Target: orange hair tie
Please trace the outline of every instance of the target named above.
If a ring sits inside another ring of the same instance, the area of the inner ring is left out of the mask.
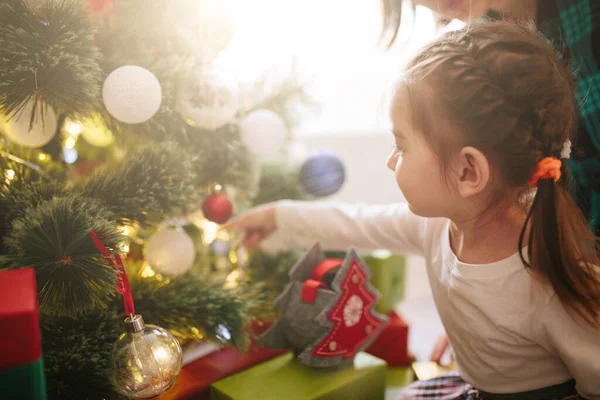
[[[546,157],[539,161],[537,165],[536,169],[533,175],[528,182],[529,186],[534,187],[538,187],[538,181],[542,179],[553,179],[555,183],[560,179],[561,175],[561,162],[559,159],[551,157]]]

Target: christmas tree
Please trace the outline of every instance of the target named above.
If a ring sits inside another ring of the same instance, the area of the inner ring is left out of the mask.
[[[184,1],[152,0],[0,0],[0,161],[0,269],[34,268],[37,283],[48,398],[121,398],[109,377],[109,358],[116,339],[123,330],[123,303],[115,286],[120,276],[102,256],[90,236],[92,230],[110,253],[123,256],[135,303],[147,321],[169,330],[183,343],[190,340],[213,340],[242,349],[248,344],[247,322],[261,313],[262,283],[277,294],[287,278],[287,270],[296,259],[294,253],[275,256],[260,254],[249,255],[231,235],[217,228],[237,210],[281,198],[302,198],[307,195],[298,183],[297,168],[271,164],[261,167],[264,157],[282,153],[291,139],[293,105],[308,101],[295,73],[275,81],[267,74],[252,85],[241,85],[214,61],[232,37],[231,18],[219,0]]]

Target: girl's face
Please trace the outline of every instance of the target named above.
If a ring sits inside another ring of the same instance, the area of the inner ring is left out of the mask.
[[[387,160],[387,165],[390,170],[394,171],[397,183],[413,213],[425,217],[437,217],[448,216],[456,200],[455,195],[448,187],[443,178],[441,165],[439,159],[430,148],[422,134],[412,126],[413,112],[411,107],[409,94],[407,89],[403,84],[396,92],[391,106],[390,113],[395,143],[395,146]]]
[[[490,7],[493,0],[412,0],[415,5],[421,5],[431,9],[449,18],[456,18],[465,21],[475,20],[486,14]]]

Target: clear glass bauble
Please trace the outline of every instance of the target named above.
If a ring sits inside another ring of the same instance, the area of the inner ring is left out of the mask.
[[[114,344],[112,355],[112,377],[115,387],[124,395],[130,398],[140,399],[153,398],[167,391],[176,381],[180,373],[182,365],[182,352],[179,342],[166,330],[154,325],[144,325],[141,316],[135,316],[133,321],[128,317],[126,321],[130,326],[130,331],[122,333]],[[141,325],[135,323],[137,319],[142,320]]]

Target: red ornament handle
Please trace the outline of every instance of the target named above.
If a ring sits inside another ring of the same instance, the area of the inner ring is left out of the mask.
[[[301,299],[303,302],[314,303],[318,288],[327,288],[327,286],[321,281],[326,274],[331,271],[342,266],[343,261],[341,259],[333,258],[329,258],[324,260],[315,266],[311,274],[311,277],[305,281],[302,288]]]

